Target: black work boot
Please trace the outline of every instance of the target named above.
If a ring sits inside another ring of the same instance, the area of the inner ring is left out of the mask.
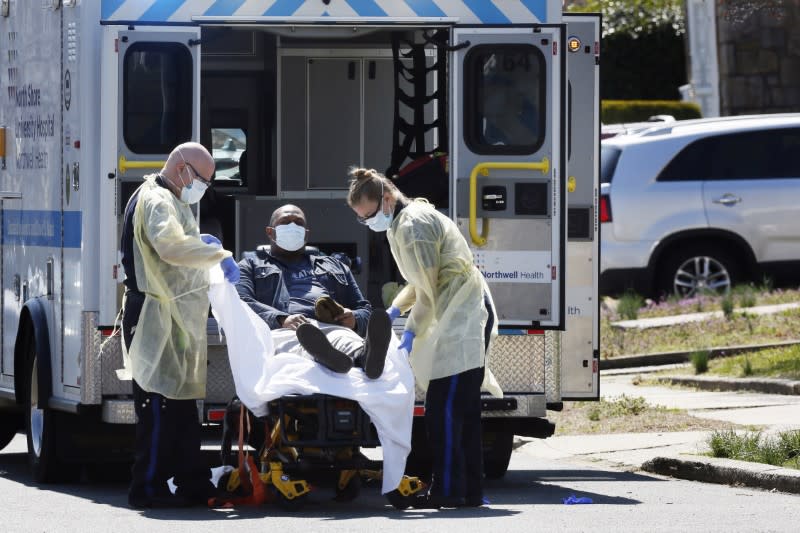
[[[382,310],[376,310],[370,316],[367,327],[367,330],[363,352],[357,358],[360,365],[369,379],[378,379],[383,372],[388,348],[391,336],[391,323],[387,313]]]
[[[313,357],[316,362],[337,373],[346,373],[352,368],[354,363],[352,357],[338,350],[332,346],[325,335],[319,328],[312,324],[308,323],[303,323],[297,329],[297,338],[302,347]]]

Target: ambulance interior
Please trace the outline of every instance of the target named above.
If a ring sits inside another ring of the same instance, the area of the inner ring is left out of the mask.
[[[267,242],[264,229],[274,208],[293,202],[304,210],[310,230],[309,243],[328,253],[342,252],[351,258],[359,285],[373,304],[381,306],[380,285],[395,277],[384,235],[374,235],[357,222],[346,202],[347,172],[350,166],[365,166],[392,175],[411,161],[431,152],[447,151],[446,123],[435,122],[445,109],[445,71],[437,66],[437,40],[446,36],[446,30],[392,30],[376,27],[210,27],[202,29],[201,82],[201,142],[211,149],[217,163],[214,189],[201,206],[201,223],[210,232],[219,231],[226,247],[233,250],[236,257]],[[436,173],[437,207],[447,208],[447,179],[443,171]],[[396,83],[409,99],[395,103]],[[397,57],[401,67],[396,66],[393,44],[399,54],[411,54],[410,58]],[[419,195],[413,184],[406,192]],[[424,97],[414,102],[415,91]]]
[[[381,285],[398,278],[383,234],[374,234],[356,220],[346,201],[348,167],[355,166],[374,168],[390,176],[402,174],[395,183],[410,197],[423,196],[449,215],[451,195],[445,157],[430,157],[448,152],[448,28],[429,27],[317,25],[203,26],[201,33],[200,116],[200,142],[211,150],[217,164],[214,184],[200,203],[201,231],[217,234],[236,257],[267,242],[265,231],[271,213],[279,206],[290,202],[304,209],[310,230],[309,243],[327,253],[344,252],[352,261],[357,281],[373,305],[382,306]],[[165,153],[176,143],[191,137],[191,105],[183,95],[191,91],[191,58],[184,46],[142,42],[132,45],[125,56],[125,140],[129,150],[142,153]],[[500,71],[503,55],[488,53],[478,63],[472,123],[473,136],[486,145],[534,145],[542,139],[542,128],[535,117],[540,102],[538,72],[527,71],[531,81],[507,79],[500,85],[488,70]],[[509,93],[509,86],[527,87],[525,97]],[[142,64],[150,67],[151,76],[142,76]],[[153,132],[153,122],[161,123],[160,131]]]

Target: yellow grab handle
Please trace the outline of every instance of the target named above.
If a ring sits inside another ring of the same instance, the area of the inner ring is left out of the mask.
[[[118,163],[118,171],[123,174],[129,169],[161,169],[164,165],[166,161],[128,161],[124,155],[120,155]]]
[[[469,229],[471,238],[473,243],[478,246],[484,246],[487,242],[489,230],[489,221],[486,217],[482,219],[482,230],[479,236],[477,229],[477,176],[479,172],[483,172],[487,176],[490,169],[501,170],[536,170],[540,171],[544,174],[548,173],[550,168],[548,158],[544,157],[540,162],[488,162],[480,163],[472,169],[470,177]]]

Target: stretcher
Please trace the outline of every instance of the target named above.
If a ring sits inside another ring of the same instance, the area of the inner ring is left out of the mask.
[[[354,368],[346,374],[335,374],[309,358],[290,353],[276,353],[272,334],[261,319],[240,299],[233,286],[223,280],[217,268],[211,270],[210,300],[213,314],[224,331],[230,365],[239,401],[239,469],[225,480],[226,487],[235,495],[240,486],[246,498],[255,495],[258,503],[272,501],[290,507],[300,505],[311,489],[310,481],[332,474],[336,476],[337,497],[344,500],[355,498],[363,480],[381,478],[381,490],[395,507],[406,508],[425,487],[421,480],[404,476],[406,460],[411,448],[411,435],[414,401],[414,378],[405,353],[399,350],[395,336],[390,342],[383,374],[377,379],[368,379],[362,369]],[[370,461],[360,453],[360,448],[381,446],[383,459],[380,463]],[[244,452],[245,432],[248,442],[259,452],[253,457]]]

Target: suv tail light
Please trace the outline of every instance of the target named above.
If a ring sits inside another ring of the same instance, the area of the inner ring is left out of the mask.
[[[601,223],[608,222],[612,222],[612,214],[610,198],[608,195],[601,195],[599,203],[599,218]]]

